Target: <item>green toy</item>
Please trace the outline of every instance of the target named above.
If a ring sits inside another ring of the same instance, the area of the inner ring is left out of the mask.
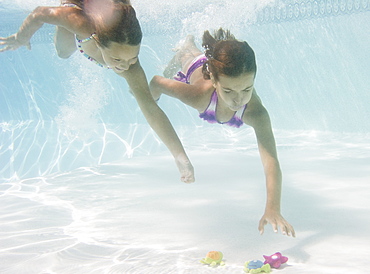
[[[264,272],[265,273],[269,273],[271,272],[271,268],[269,264],[264,264],[262,261],[256,260],[252,261],[249,261],[245,263],[245,266],[244,271],[247,273],[251,273],[255,274],[256,273],[260,273]]]
[[[200,262],[204,264],[207,264],[213,267],[218,265],[222,266],[226,264],[225,263],[223,260],[222,262],[223,256],[222,252],[218,251],[211,251],[207,253],[206,258],[203,258]]]

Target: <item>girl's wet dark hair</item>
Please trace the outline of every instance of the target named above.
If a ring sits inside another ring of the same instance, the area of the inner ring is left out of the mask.
[[[224,30],[220,28],[211,35],[209,31],[205,31],[203,37],[203,46],[205,50],[205,54],[208,60],[203,66],[202,70],[204,79],[210,79],[210,72],[217,82],[219,79],[219,75],[223,75],[232,77],[236,77],[244,73],[256,73],[257,68],[254,51],[246,41],[239,41],[231,34],[229,30]]]
[[[140,44],[142,39],[142,31],[134,9],[131,5],[130,1],[120,0],[84,0],[84,6],[85,10],[88,14],[95,26],[95,34],[101,46],[106,47],[112,42],[131,45],[135,46]]]

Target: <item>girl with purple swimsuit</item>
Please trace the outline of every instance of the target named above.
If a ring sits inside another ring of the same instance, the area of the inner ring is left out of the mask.
[[[188,183],[194,182],[194,170],[175,131],[167,117],[154,101],[150,91],[144,71],[141,66],[138,58],[142,36],[142,32],[135,11],[128,0],[71,0],[62,2],[60,7],[38,7],[25,19],[18,32],[8,37],[0,37],[0,52],[17,49],[22,46],[30,48],[30,40],[33,35],[44,23],[56,25],[55,44],[59,58],[69,58],[77,49],[89,60],[102,67],[109,68],[121,77],[125,78],[145,117],[150,125],[168,148],[173,156],[180,172],[182,181]]]
[[[280,212],[282,176],[277,154],[275,141],[269,116],[254,88],[254,82],[257,69],[254,52],[247,42],[239,41],[228,31],[220,29],[212,35],[208,31],[204,31],[203,40],[204,54],[196,47],[193,36],[188,36],[181,47],[164,72],[165,77],[154,76],[150,83],[150,88],[154,99],[158,100],[162,93],[178,99],[199,111],[201,118],[209,122],[229,125],[235,127],[241,127],[244,123],[253,127],[256,135],[261,159],[263,164],[266,179],[267,197],[265,212],[260,220],[258,229],[262,235],[264,227],[267,223],[271,224],[276,233],[280,227],[281,232],[286,235],[295,237],[295,232],[293,228],[283,217]],[[169,79],[180,66],[183,71],[176,74],[173,79]]]

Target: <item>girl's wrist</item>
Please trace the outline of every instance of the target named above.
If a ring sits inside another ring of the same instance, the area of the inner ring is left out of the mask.
[[[272,205],[266,205],[265,212],[267,212],[272,213],[272,212],[276,213],[280,213],[280,206]]]
[[[22,39],[22,35],[19,35],[19,33],[17,33],[13,36],[15,36],[15,41],[18,42],[18,43],[24,45],[22,44],[27,44],[29,41],[29,39]]]
[[[190,162],[190,161],[186,153],[184,152],[186,151],[182,151],[180,152],[175,155],[174,156],[175,159],[183,161],[187,161]]]

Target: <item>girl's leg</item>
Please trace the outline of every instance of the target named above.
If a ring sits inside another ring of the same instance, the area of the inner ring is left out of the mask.
[[[76,48],[75,34],[62,27],[58,26],[57,25],[54,38],[54,42],[58,56],[64,59],[68,58],[76,51],[77,47]]]
[[[188,35],[182,45],[181,44],[177,50],[176,54],[171,60],[167,66],[163,73],[166,78],[172,78],[180,69],[184,72],[186,72],[187,71],[189,66],[194,59],[196,57],[202,54],[203,53],[199,50],[195,44],[194,37],[193,35]]]

